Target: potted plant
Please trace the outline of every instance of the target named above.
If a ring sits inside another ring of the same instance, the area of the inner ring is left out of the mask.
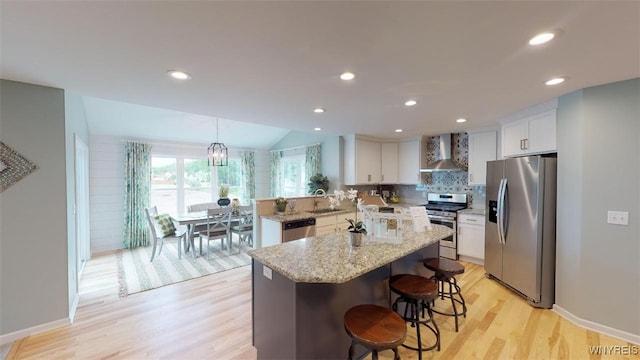
[[[350,224],[348,228],[351,244],[354,246],[360,246],[362,241],[362,235],[367,233],[366,227],[363,221],[358,221],[357,216],[360,209],[360,205],[362,200],[357,197],[358,193],[357,190],[351,189],[348,192],[347,198],[352,201],[356,200],[356,206],[355,219],[346,219]]]
[[[316,194],[317,189],[322,189],[325,193],[328,191],[329,187],[329,181],[327,177],[322,175],[321,173],[318,173],[310,177],[308,184],[308,188],[309,194]]]
[[[228,197],[229,189],[229,185],[227,184],[221,184],[219,188],[219,198],[217,202],[219,206],[227,206],[229,205],[231,201]]]
[[[283,213],[286,211],[286,207],[288,203],[288,202],[285,198],[281,197],[280,197],[275,200],[275,204],[276,208],[279,213]]]
[[[367,233],[367,231],[363,221],[358,221],[356,216],[356,220],[352,219],[346,219],[350,224],[348,228],[351,244],[354,246],[360,246],[362,241],[362,235]]]

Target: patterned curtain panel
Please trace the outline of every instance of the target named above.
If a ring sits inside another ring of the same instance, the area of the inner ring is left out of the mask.
[[[321,173],[321,144],[315,144],[306,147],[305,158],[306,180],[310,179],[315,174]]]
[[[149,207],[151,179],[151,145],[132,142],[125,142],[125,203],[124,216],[125,220],[123,244],[125,248],[132,248],[148,245],[149,241],[148,234],[148,223],[146,217],[145,208]]]
[[[242,190],[243,195],[241,201],[242,204],[249,204],[251,199],[255,199],[255,152],[251,151],[247,151],[245,152],[241,152],[241,178],[243,179]]]
[[[281,196],[281,185],[282,181],[281,166],[282,151],[271,151],[270,178],[270,196],[275,197]]]

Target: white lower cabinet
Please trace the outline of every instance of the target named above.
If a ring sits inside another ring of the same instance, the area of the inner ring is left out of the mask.
[[[458,217],[458,227],[457,240],[458,254],[461,260],[467,261],[483,265],[484,263],[484,247],[485,227],[485,216],[473,214],[460,214]]]
[[[349,224],[346,219],[353,219],[356,213],[345,213],[345,214],[322,216],[316,217],[316,236],[318,236],[337,232],[344,231],[348,228]]]

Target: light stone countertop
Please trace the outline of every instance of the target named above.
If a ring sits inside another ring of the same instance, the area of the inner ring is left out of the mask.
[[[469,208],[467,209],[460,210],[459,209],[458,214],[469,214],[474,215],[485,216],[485,209],[475,209]]]
[[[286,212],[282,215],[278,214],[260,215],[261,218],[279,222],[291,221],[303,219],[323,217],[324,216],[328,216],[346,214],[355,212],[355,208],[351,209],[339,209],[339,210],[321,213],[313,213],[305,211]]]
[[[375,269],[392,262],[449,236],[453,234],[452,229],[441,225],[432,225],[432,230],[426,230],[422,233],[414,233],[411,221],[405,220],[403,226],[402,243],[396,244],[369,241],[364,238],[360,247],[351,247],[348,232],[341,232],[306,238],[264,248],[247,251],[249,255],[266,266],[282,274],[293,281],[304,283],[344,283]]]

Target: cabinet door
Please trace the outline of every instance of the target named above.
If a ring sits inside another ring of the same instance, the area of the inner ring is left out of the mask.
[[[381,183],[392,184],[398,183],[398,143],[381,143]]]
[[[473,225],[465,225],[463,224],[459,226],[458,241],[458,251],[459,255],[469,256],[478,259],[484,259],[484,227]]]
[[[527,151],[529,153],[539,153],[552,152],[556,151],[556,109],[550,110],[535,116],[528,118],[528,130]]]
[[[502,126],[502,155],[506,157],[511,156],[518,156],[525,153],[525,146],[524,144],[527,138],[528,128],[528,123],[526,119],[516,121]]]
[[[415,141],[401,142],[398,147],[398,182],[401,184],[418,184],[420,177],[420,140]]]
[[[496,160],[496,150],[497,146],[496,141],[496,132],[490,132],[469,134],[469,151],[468,184],[471,185],[486,185],[486,165],[487,161]]]
[[[381,161],[380,143],[361,139],[356,139],[356,183],[361,184],[380,183]]]

